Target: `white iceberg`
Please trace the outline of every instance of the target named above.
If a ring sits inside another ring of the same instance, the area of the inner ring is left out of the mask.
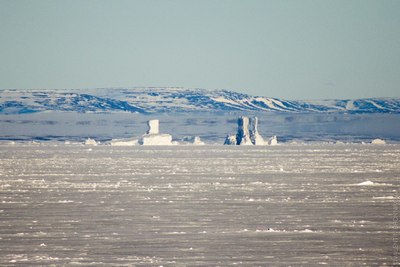
[[[263,138],[258,132],[258,118],[256,117],[252,117],[254,118],[250,118],[250,128],[251,126],[250,133],[250,137],[252,144],[257,145],[265,145],[265,142]]]
[[[228,135],[225,139],[224,145],[237,145],[237,143],[236,134],[231,134],[233,135]]]
[[[253,145],[250,135],[249,126],[249,118],[243,116],[238,119],[238,128],[237,139],[236,141],[237,145]]]
[[[267,141],[265,141],[258,131],[258,118],[254,117],[249,119],[248,117],[243,116],[238,118],[238,130],[236,135],[228,135],[225,140],[224,145],[277,145],[278,143],[276,135],[272,137]]]
[[[159,120],[149,120],[148,123],[149,130],[142,136],[138,143],[142,145],[149,145],[153,146],[164,145],[173,145],[172,138],[172,136],[168,134],[160,134],[159,131]]]

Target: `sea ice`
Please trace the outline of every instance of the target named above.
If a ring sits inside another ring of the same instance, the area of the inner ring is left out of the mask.
[[[241,261],[250,266],[293,266],[300,263],[306,267],[322,261],[339,266],[356,265],[391,266],[399,263],[392,261],[393,237],[393,205],[398,199],[399,145],[381,146],[315,144],[294,146],[282,144],[269,151],[256,146],[221,147],[173,146],[167,148],[139,146],[128,148],[110,146],[86,147],[70,145],[55,145],[44,142],[39,146],[31,146],[18,142],[13,146],[2,146],[0,156],[0,204],[0,217],[7,219],[0,224],[2,248],[0,252],[0,266],[73,265],[201,266],[230,266]],[[363,170],[355,174],[350,170]],[[85,252],[79,254],[83,244]],[[379,173],[376,169],[386,170]]]

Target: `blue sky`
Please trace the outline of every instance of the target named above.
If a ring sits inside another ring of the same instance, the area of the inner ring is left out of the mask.
[[[292,99],[346,98],[381,97],[400,97],[400,1],[376,0],[295,1],[239,0],[197,0],[87,1],[40,1],[0,1],[0,88],[90,88],[146,86],[170,86],[215,89],[229,89],[250,94]]]

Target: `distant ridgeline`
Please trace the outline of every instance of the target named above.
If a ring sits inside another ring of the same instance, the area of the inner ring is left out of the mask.
[[[267,112],[271,111],[278,112],[305,113],[339,112],[352,113],[400,113],[400,98],[380,98],[349,100],[332,100],[290,101],[273,98],[248,95],[225,90],[215,90],[174,88],[142,87],[140,88],[71,89],[58,89],[50,90],[46,89],[18,90],[0,90],[0,114],[17,114],[52,111],[63,111],[83,113],[125,112],[139,113],[184,112],[204,111],[209,112],[230,112],[235,111],[258,112]]]

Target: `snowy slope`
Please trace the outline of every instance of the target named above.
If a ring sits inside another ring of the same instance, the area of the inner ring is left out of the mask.
[[[225,90],[217,90],[213,91],[201,89],[169,88],[148,87],[144,88],[135,88],[75,89],[51,90],[41,89],[29,90],[0,90],[0,114],[15,114],[52,111],[73,111],[81,113],[123,112],[140,113],[205,111],[217,112],[224,111],[270,111],[299,113],[300,112],[337,112],[360,113],[400,113],[400,99],[396,98],[389,99],[385,98],[349,100],[289,101],[273,98],[248,95]]]

